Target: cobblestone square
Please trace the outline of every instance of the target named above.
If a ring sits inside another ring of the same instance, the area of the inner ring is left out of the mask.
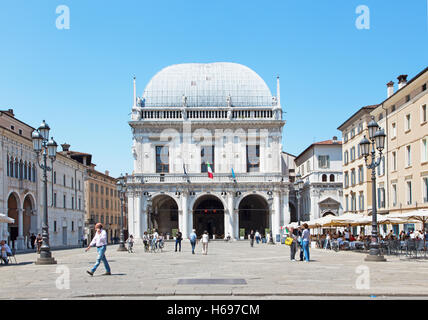
[[[383,263],[364,262],[365,254],[353,252],[339,252],[311,249],[311,263],[289,261],[289,247],[282,245],[255,244],[252,249],[247,241],[228,243],[221,241],[213,241],[209,243],[208,255],[201,255],[201,244],[197,245],[196,255],[191,254],[190,244],[184,240],[181,252],[174,252],[174,242],[167,242],[162,253],[145,253],[142,245],[135,245],[135,253],[117,252],[117,246],[109,246],[106,254],[112,270],[112,276],[103,276],[104,270],[102,263],[92,278],[86,272],[96,259],[96,249],[86,252],[82,249],[76,249],[53,251],[53,255],[57,261],[57,265],[40,266],[33,263],[37,257],[36,253],[17,254],[18,265],[0,266],[2,281],[1,299],[80,299],[84,298],[111,299],[266,299],[325,299],[333,297],[343,299],[355,298],[364,299],[376,297],[395,298],[395,297],[422,298],[428,297],[427,260],[408,260],[401,258],[387,256],[388,261]],[[369,289],[357,289],[359,276],[358,267],[369,271]],[[205,279],[201,281],[181,281],[185,284],[179,284],[179,279]],[[214,284],[206,279],[225,279]],[[235,281],[242,278],[246,281]]]

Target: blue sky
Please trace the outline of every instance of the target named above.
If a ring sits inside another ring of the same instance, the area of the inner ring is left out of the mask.
[[[132,76],[136,74],[138,95],[142,94],[145,86],[153,75],[165,66],[177,63],[231,61],[249,66],[265,80],[272,92],[276,92],[276,74],[281,77],[281,99],[287,122],[284,131],[283,150],[297,155],[315,141],[330,139],[334,135],[340,136],[337,127],[362,106],[382,102],[386,97],[386,83],[402,74],[408,74],[410,79],[428,65],[428,19],[427,0],[398,1],[382,0],[314,0],[242,1],[220,0],[152,1],[130,0],[122,1],[80,0],[8,1],[0,0],[0,109],[13,108],[17,118],[37,127],[44,118],[51,127],[53,136],[58,143],[70,143],[73,150],[91,153],[99,171],[109,170],[113,176],[132,171],[131,132],[128,122],[132,103]],[[65,4],[70,8],[70,30],[56,29],[56,7]],[[355,9],[360,5],[366,5],[370,10],[370,30],[358,30],[354,24],[358,16]]]

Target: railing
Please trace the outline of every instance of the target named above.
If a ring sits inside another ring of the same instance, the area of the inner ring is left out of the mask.
[[[207,183],[211,182],[218,183],[230,183],[235,181],[239,183],[244,182],[253,182],[257,183],[266,182],[282,182],[284,177],[280,174],[274,174],[270,173],[264,174],[237,174],[235,179],[229,174],[217,174],[215,172],[212,180],[205,174],[190,174],[186,175],[182,174],[145,174],[128,176],[127,181],[128,184],[160,183]]]
[[[186,118],[191,121],[208,120],[229,120],[229,118],[234,121],[245,120],[270,120],[275,119],[275,113],[272,108],[266,108],[252,109],[244,108],[240,109],[236,108],[229,110],[229,108],[209,108],[197,109],[189,108],[184,111],[180,109],[158,109],[154,108],[152,109],[144,108],[141,112],[141,121],[152,121],[156,118],[156,121],[162,120],[163,121],[182,121],[183,117],[183,112],[185,112]]]
[[[427,251],[428,243],[423,240],[406,239],[408,240],[384,240],[380,241],[380,250],[382,255],[388,255],[403,256],[407,258],[427,258]],[[365,253],[368,253],[370,249],[370,240],[366,240],[361,242],[351,242],[345,241],[340,246],[337,240],[328,240],[327,248],[335,251],[344,250],[354,250]],[[320,239],[322,240],[317,241],[319,248],[325,248],[325,239]]]

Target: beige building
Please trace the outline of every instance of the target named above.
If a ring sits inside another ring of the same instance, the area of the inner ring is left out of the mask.
[[[112,242],[115,238],[119,238],[120,234],[120,219],[121,215],[120,206],[120,200],[116,185],[118,180],[110,176],[108,171],[102,173],[94,169],[95,165],[93,163],[88,170],[88,177],[86,183],[86,204],[88,209],[86,215],[89,219],[89,224],[92,225],[98,222],[102,223],[107,232],[109,241]],[[91,227],[91,238],[93,235],[94,229]]]
[[[345,212],[353,212],[365,214],[370,214],[372,206],[371,181],[371,170],[367,169],[360,151],[358,145],[364,135],[368,136],[367,125],[373,116],[380,127],[384,129],[387,136],[380,165],[376,169],[376,200],[379,214],[388,214],[403,213],[419,209],[428,209],[428,130],[427,117],[428,93],[427,89],[428,81],[428,67],[407,82],[407,75],[399,75],[398,80],[398,91],[394,92],[394,84],[391,80],[387,85],[387,99],[378,105],[366,107],[361,109],[338,128],[343,133],[343,146],[344,200]],[[391,229],[397,234],[399,231],[422,227],[409,224],[397,226],[385,226],[381,227],[381,233],[385,233]]]
[[[13,109],[0,111],[0,211],[16,221],[12,224],[0,224],[0,239],[6,240],[11,246],[19,250],[31,248],[31,234],[42,233],[42,220],[44,207],[43,194],[43,171],[39,168],[37,156],[33,149],[31,137],[34,128],[16,118]],[[49,160],[48,165],[54,169],[48,172],[48,217],[50,246],[54,248],[78,246],[83,233],[84,213],[83,201],[84,189],[84,183],[86,168],[75,160],[58,153],[53,165]]]
[[[398,76],[398,91],[394,93],[394,85],[392,81],[387,84],[387,90],[388,98],[375,109],[371,113],[385,131],[387,138],[384,152],[386,157],[385,166],[385,174],[382,178],[377,180],[377,197],[379,206],[390,213],[403,213],[418,209],[428,209],[428,129],[427,118],[428,92],[427,88],[428,80],[428,67],[408,82],[407,75]],[[414,226],[404,226],[410,228]]]
[[[338,128],[342,133],[342,149],[343,191],[343,209],[344,213],[353,213],[368,214],[372,206],[372,192],[370,170],[367,170],[364,159],[359,148],[359,144],[363,137],[368,135],[368,131],[367,126],[371,119],[370,111],[371,113],[378,105],[364,106],[348,119]]]
[[[96,223],[101,222],[108,234],[109,243],[119,239],[120,235],[120,219],[121,215],[120,206],[120,197],[118,193],[116,185],[118,180],[110,176],[108,170],[103,173],[95,170],[95,165],[92,161],[92,155],[87,153],[71,151],[69,144],[62,144],[63,151],[61,153],[66,155],[83,164],[86,168],[87,173],[85,183],[85,238],[90,241],[94,235],[94,228]],[[125,241],[127,238],[127,220],[126,197],[123,202],[124,226]]]

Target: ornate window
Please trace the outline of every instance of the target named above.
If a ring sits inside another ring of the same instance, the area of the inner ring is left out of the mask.
[[[156,173],[169,173],[169,147],[165,146],[156,146]]]
[[[246,146],[247,164],[247,172],[259,172],[260,170],[260,145],[258,144],[256,145],[248,145]]]

